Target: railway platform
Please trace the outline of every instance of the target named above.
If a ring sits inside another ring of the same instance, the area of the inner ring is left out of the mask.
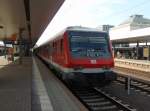
[[[31,58],[23,58],[23,64],[19,65],[18,62],[18,60],[15,61],[15,63],[10,63],[6,61],[2,56],[0,60],[0,64],[1,62],[0,69],[0,110],[3,111],[30,111],[31,109],[31,80],[32,66],[32,62]]]
[[[128,69],[133,69],[146,72],[150,72],[150,61],[146,60],[141,60],[127,59],[115,59],[115,66],[119,67],[130,68]]]
[[[130,76],[131,78],[135,78],[141,81],[147,81],[145,82],[150,83],[150,61],[146,60],[142,60],[126,59],[115,59],[115,66],[114,71],[116,71],[119,75],[124,76]]]
[[[5,61],[1,58],[1,64],[3,60],[3,65],[0,65],[0,110],[3,111],[87,111],[87,109],[79,102],[77,98],[75,98],[69,90],[63,85],[61,81],[56,78],[50,71],[38,58],[34,57],[33,58],[29,57],[24,57],[21,66],[16,58],[15,62],[9,63]]]

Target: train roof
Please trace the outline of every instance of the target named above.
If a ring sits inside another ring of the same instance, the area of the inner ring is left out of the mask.
[[[67,27],[66,30],[71,31],[85,31],[90,32],[88,31],[92,32],[90,31],[95,32],[99,32],[108,33],[104,31],[102,31],[96,28],[92,28],[79,26],[69,26],[71,27]]]
[[[67,27],[59,32],[60,33],[56,33],[54,36],[56,37],[50,40],[47,40],[44,44],[40,45],[43,46],[52,41],[57,39],[59,36],[58,35],[62,34],[67,31],[77,31],[90,32],[98,32],[107,33],[107,32],[99,30],[100,29],[86,27],[78,26],[71,26]]]

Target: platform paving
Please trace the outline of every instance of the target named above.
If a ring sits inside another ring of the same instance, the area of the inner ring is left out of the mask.
[[[134,63],[134,62],[137,63],[135,62],[143,64],[145,63],[150,64],[150,61],[148,60],[142,60],[130,59],[119,59],[121,60],[130,61]]]
[[[150,69],[150,61],[145,60],[141,60],[127,59],[114,59],[117,61],[121,61],[129,63],[128,62],[131,64],[126,64],[119,62],[121,63],[117,63],[115,64],[116,68],[112,69],[120,75],[127,76],[129,76],[133,78],[137,79],[141,81],[147,81],[145,82],[150,83],[150,71],[149,73]],[[124,69],[117,69],[117,67],[126,68]],[[143,66],[146,65],[148,66]],[[139,65],[136,65],[137,64]],[[130,70],[127,70],[128,69]]]
[[[0,62],[2,63],[3,61],[3,66],[1,63],[0,68],[0,111],[87,111],[87,110],[70,92],[50,71],[38,58],[34,57],[33,58],[29,57],[24,57],[21,65],[20,66],[18,58],[13,64],[13,62],[9,63],[2,57]]]
[[[74,97],[70,92],[62,83],[58,78],[56,78],[52,72],[37,58],[35,58],[35,61],[37,65],[39,71],[44,84],[47,91],[47,93],[50,99],[54,111],[89,111],[77,100],[78,99]]]
[[[33,57],[33,61],[32,74],[32,111],[54,111],[53,109],[53,105],[52,107],[51,101],[47,93],[47,91],[45,87],[44,82],[42,79],[40,72],[36,63],[35,59]]]
[[[31,111],[31,83],[32,65],[32,59],[29,57],[25,57],[27,58],[23,58],[23,62],[20,66],[20,64],[7,63],[7,65],[3,66],[0,67],[0,111]],[[18,63],[17,60],[14,62]],[[2,58],[1,60],[0,62],[2,62]],[[4,61],[3,62],[4,64]]]

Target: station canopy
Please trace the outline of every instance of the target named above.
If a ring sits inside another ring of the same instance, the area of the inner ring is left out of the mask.
[[[150,42],[150,27],[146,28],[135,30],[128,32],[124,33],[120,33],[116,34],[110,33],[110,35],[112,43],[133,43],[142,42],[140,43],[145,42]]]
[[[11,40],[16,40],[19,36],[19,30],[23,30],[22,32],[22,36],[23,38],[31,41],[31,39],[34,45],[35,43],[41,35],[43,31],[44,31],[48,24],[52,19],[64,1],[65,0],[0,0],[0,40],[8,39]]]
[[[140,42],[138,43],[143,42],[150,42],[150,19],[142,17],[144,16],[142,15],[133,15],[128,18],[128,19],[124,21],[119,25],[111,29],[109,33],[110,34],[110,38],[113,44],[114,43],[135,43]]]

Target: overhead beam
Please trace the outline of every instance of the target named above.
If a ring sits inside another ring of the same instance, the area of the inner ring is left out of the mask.
[[[31,28],[30,19],[30,1],[28,0],[24,0],[24,4],[26,16],[27,26],[29,34],[29,40],[32,44],[31,32]]]

